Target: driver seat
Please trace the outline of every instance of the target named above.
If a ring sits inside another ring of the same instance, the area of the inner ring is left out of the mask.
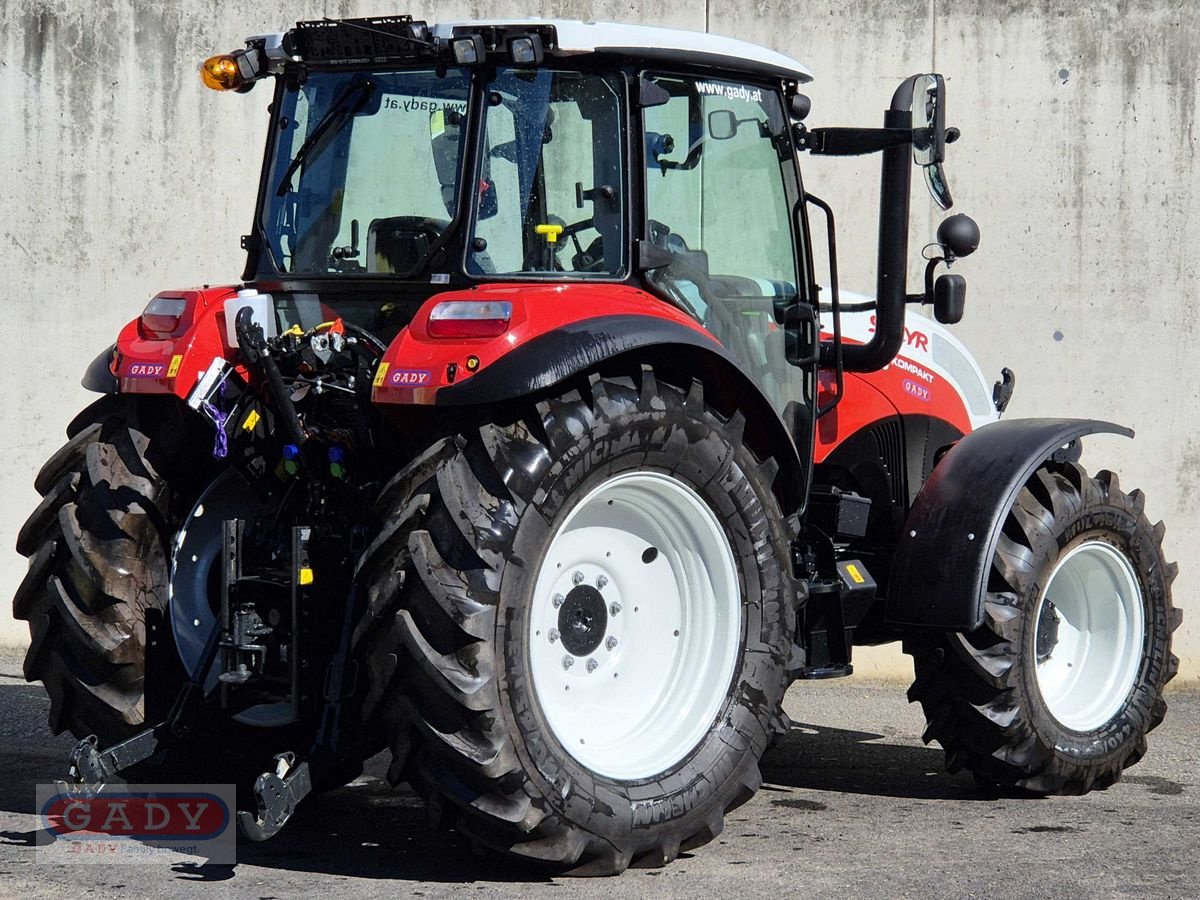
[[[366,245],[366,271],[370,273],[405,273],[410,271],[427,255],[430,245],[443,230],[446,223],[436,219],[414,216],[398,216],[373,219],[368,229]]]

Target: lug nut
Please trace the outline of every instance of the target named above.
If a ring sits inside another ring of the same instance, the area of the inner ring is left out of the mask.
[[[555,628],[550,628],[548,632],[548,639],[552,644],[556,642],[560,636],[559,631]]]
[[[564,670],[569,670],[574,664],[575,660],[573,656],[567,655],[563,657],[562,663]]]
[[[609,636],[606,640],[605,644],[606,648],[610,651],[614,650],[618,643],[618,639],[614,636]]]
[[[555,594],[552,599],[553,608],[557,609],[562,606],[565,601],[565,597],[561,594]]]
[[[620,612],[622,608],[619,602],[613,601],[609,607],[610,615],[615,616]]]
[[[588,673],[594,672],[598,668],[599,664],[595,659],[588,659],[586,666]]]
[[[608,578],[602,574],[597,577],[596,581],[596,585],[597,589],[603,589],[608,583]]]
[[[572,576],[572,580],[573,584],[577,585],[581,584],[584,580],[584,574],[580,571],[575,571]]]

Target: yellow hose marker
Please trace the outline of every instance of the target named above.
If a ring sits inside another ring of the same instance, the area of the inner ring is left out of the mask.
[[[848,573],[853,581],[857,584],[861,584],[866,581],[855,565],[851,564],[846,567],[847,574]]]
[[[539,224],[535,226],[535,233],[546,236],[547,242],[552,244],[557,242],[558,236],[563,232],[564,226],[557,224]]]
[[[244,420],[241,426],[244,431],[251,432],[255,429],[261,418],[260,414],[255,409],[251,409]]]
[[[312,568],[304,566],[299,569],[298,576],[298,581],[300,586],[307,586],[312,584],[314,580],[314,574]]]

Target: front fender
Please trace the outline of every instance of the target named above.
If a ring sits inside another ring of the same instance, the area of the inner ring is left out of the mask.
[[[989,569],[1007,513],[1022,486],[1052,454],[1090,433],[1112,433],[1132,437],[1132,429],[1099,420],[1059,419],[1008,419],[983,426],[960,440],[936,467],[913,504],[896,548],[889,586],[886,616],[888,624],[901,628],[968,632],[982,626]]]

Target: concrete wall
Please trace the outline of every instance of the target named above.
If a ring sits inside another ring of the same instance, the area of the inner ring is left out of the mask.
[[[1150,517],[1168,522],[1167,552],[1182,565],[1174,593],[1187,618],[1175,638],[1186,678],[1200,678],[1200,573],[1189,552],[1200,536],[1194,506],[1200,499],[1200,429],[1198,425],[1200,310],[1192,233],[1200,214],[1195,134],[1200,23],[1183,0],[1127,0],[1081,5],[1063,0],[770,0],[652,4],[636,0],[559,1],[536,7],[484,2],[410,6],[407,11],[428,19],[503,14],[638,20],[735,34],[796,55],[816,71],[810,124],[877,124],[896,82],[909,73],[937,69],[948,77],[950,122],[963,130],[947,164],[958,207],[983,226],[983,249],[959,267],[971,283],[967,320],[957,328],[990,374],[1007,364],[1019,374],[1011,414],[1107,417],[1138,429],[1135,443],[1107,437],[1089,442],[1085,463],[1118,469],[1124,486],[1144,488]],[[35,503],[32,474],[61,441],[64,424],[89,400],[77,383],[85,365],[157,289],[236,279],[243,259],[236,243],[251,217],[268,93],[224,97],[202,90],[194,66],[212,52],[235,48],[245,34],[278,29],[299,18],[391,12],[382,3],[177,0],[141,4],[113,0],[10,0],[0,6],[0,269],[5,275],[6,364],[0,372],[3,466],[0,507],[0,597],[10,597],[25,567],[12,548],[18,527]],[[812,160],[807,167],[808,187],[837,205],[844,286],[872,289],[878,174],[875,161]],[[860,672],[902,675],[908,664],[890,651],[863,655]],[[914,187],[914,233],[929,239],[939,219]],[[25,623],[13,623],[0,604],[0,642],[22,643]]]

